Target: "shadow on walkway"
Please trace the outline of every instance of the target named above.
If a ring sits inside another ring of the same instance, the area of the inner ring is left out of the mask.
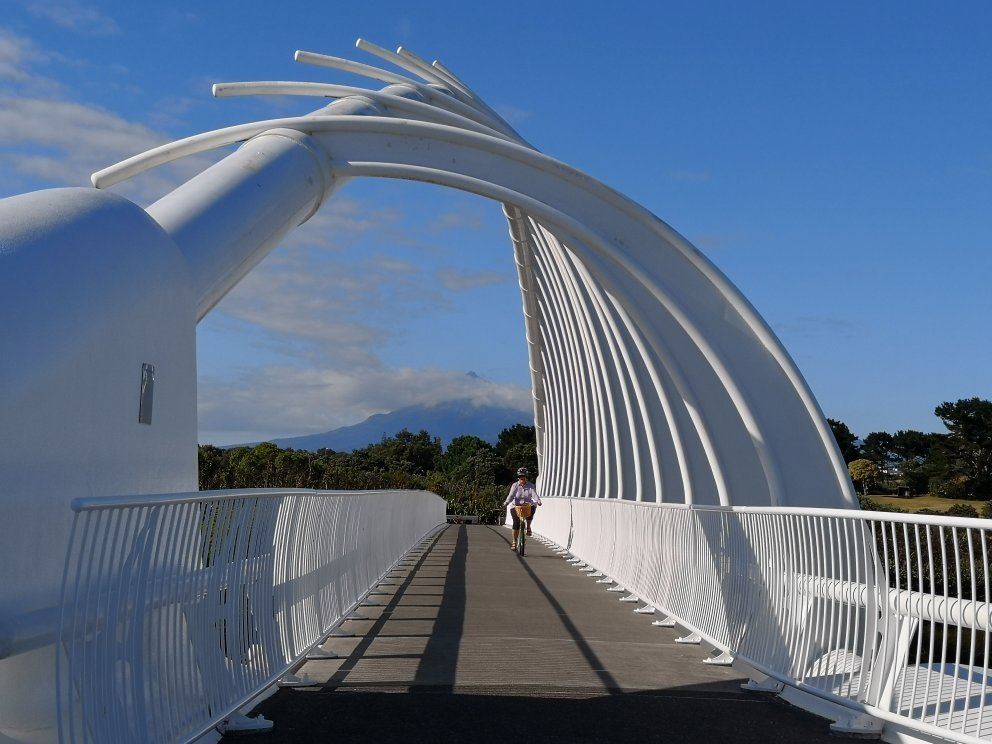
[[[637,606],[624,602],[535,540],[528,542],[528,556],[521,558],[509,550],[507,529],[463,525],[446,527],[426,549],[401,563],[360,611],[368,617],[343,624],[355,637],[330,639],[323,645],[341,658],[308,662],[301,670],[323,686],[280,690],[254,710],[275,722],[275,731],[252,738],[267,744],[320,741],[381,742],[483,742],[521,738],[536,742],[599,742],[624,740],[714,743],[834,742],[826,722],[769,696],[740,690],[746,679],[733,669],[701,663],[708,654],[703,648],[674,643],[675,631],[652,626],[652,617],[631,612]]]

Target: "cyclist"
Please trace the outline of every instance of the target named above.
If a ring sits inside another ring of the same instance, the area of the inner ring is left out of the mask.
[[[533,511],[542,503],[533,484],[529,480],[529,472],[527,468],[522,467],[517,470],[517,481],[511,485],[508,495],[504,503],[504,507],[511,505],[515,506],[510,512],[512,520],[512,540],[510,550],[516,550],[521,524],[521,518],[516,507],[526,507],[524,517],[526,521],[524,525],[527,535],[531,535],[531,524],[533,517]]]

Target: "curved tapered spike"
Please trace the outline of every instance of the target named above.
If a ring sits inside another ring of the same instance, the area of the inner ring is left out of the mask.
[[[435,73],[427,73],[418,69],[416,65],[397,54],[364,39],[359,38],[356,42],[356,47],[379,58],[389,62],[406,71],[419,76],[425,81],[430,83],[443,84],[443,79]]]
[[[460,83],[446,75],[441,71],[431,66],[428,62],[411,51],[401,46],[397,48],[396,54],[411,64],[426,77],[430,76],[439,79],[444,85],[458,89],[462,93],[478,103],[477,96],[475,96]]]
[[[489,121],[475,110],[461,104],[441,106],[395,95],[391,93],[350,86],[328,83],[276,81],[255,81],[251,82],[217,83],[212,88],[214,97],[231,97],[256,95],[309,96],[341,99],[352,96],[359,96],[369,99],[380,106],[402,114],[407,117],[451,126],[512,140],[505,132],[490,125]],[[458,104],[449,98],[447,103]],[[457,108],[461,113],[451,110]]]
[[[520,137],[508,122],[486,103],[470,86],[465,83],[445,66],[436,59],[430,66],[436,71],[441,73],[469,97],[474,102],[476,106],[482,109],[500,122],[510,131],[516,136]]]
[[[294,60],[300,63],[340,70],[346,72],[392,84],[398,84],[407,83],[420,84],[420,82],[396,73],[373,66],[337,57],[299,50],[294,53]]]

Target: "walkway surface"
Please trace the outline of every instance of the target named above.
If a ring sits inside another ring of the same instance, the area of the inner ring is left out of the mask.
[[[768,694],[742,691],[746,678],[732,668],[704,664],[708,648],[674,643],[681,632],[651,625],[656,617],[634,613],[635,605],[618,601],[619,597],[533,538],[523,559],[510,551],[508,529],[474,525],[448,526],[423,549],[411,554],[369,599],[379,604],[359,608],[368,619],[346,621],[341,627],[355,636],[329,639],[322,648],[336,652],[340,658],[307,662],[299,672],[321,682],[319,687],[281,689],[254,709],[276,723],[274,731],[251,738],[261,744],[337,741],[357,742],[456,742],[517,741],[569,743],[622,741],[734,743],[832,742],[827,721],[796,709]]]

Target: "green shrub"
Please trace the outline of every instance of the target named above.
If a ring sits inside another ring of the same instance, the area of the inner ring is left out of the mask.
[[[858,496],[859,500],[860,508],[865,511],[887,512],[896,513],[908,513],[908,510],[903,509],[879,503],[866,496]]]

